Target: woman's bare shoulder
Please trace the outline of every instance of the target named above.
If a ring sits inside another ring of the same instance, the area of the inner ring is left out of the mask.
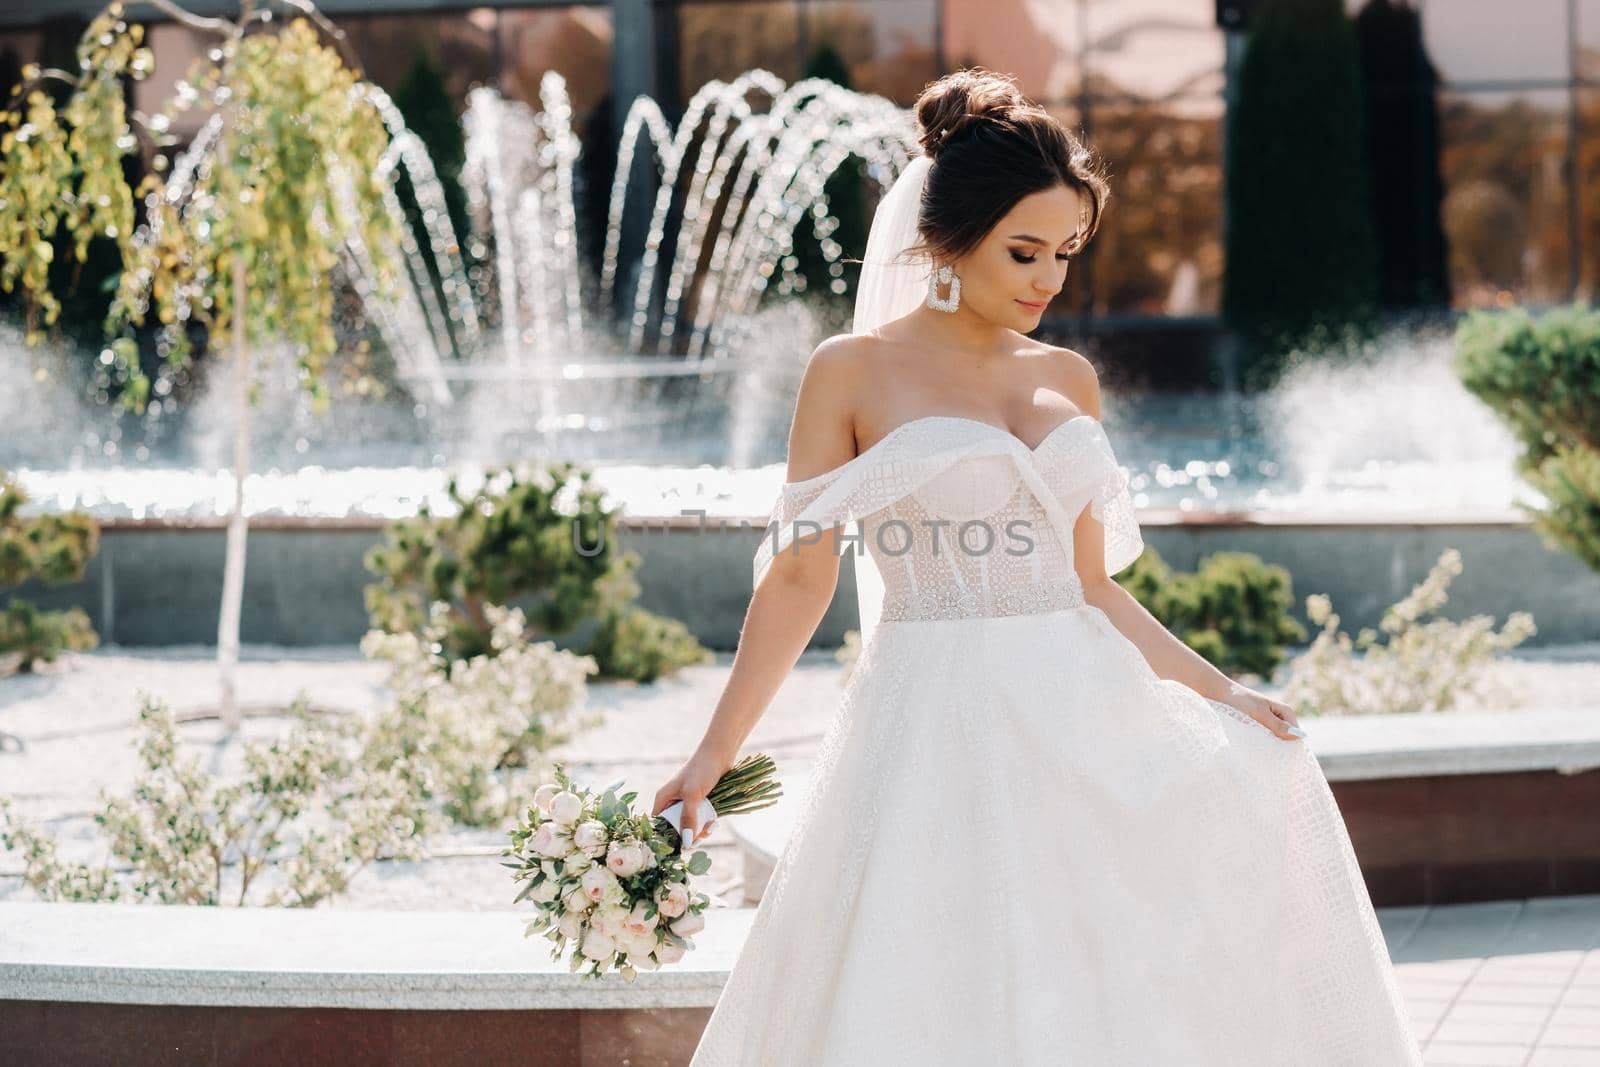
[[[1097,369],[1088,358],[1068,348],[1039,343],[1031,355],[1044,361],[1049,367],[1057,388],[1080,408],[1096,418],[1100,417],[1100,389]]]
[[[866,363],[879,340],[865,335],[841,334],[824,339],[810,355],[800,382],[789,439],[787,479],[792,482],[808,479],[844,464],[855,457],[855,414],[866,376]]]

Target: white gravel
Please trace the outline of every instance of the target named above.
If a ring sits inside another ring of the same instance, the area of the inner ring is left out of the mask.
[[[57,836],[63,858],[87,861],[106,859],[93,819],[100,792],[126,793],[136,773],[137,714],[142,692],[165,700],[176,715],[214,710],[219,692],[212,649],[195,646],[155,650],[103,649],[62,660],[41,672],[0,679],[0,729],[22,740],[22,752],[0,748],[0,793],[11,797],[16,816],[48,826]],[[731,669],[732,653],[722,653],[710,664],[691,667],[651,685],[590,683],[587,706],[604,714],[604,722],[552,752],[575,777],[599,787],[623,779],[643,809],[698,743]],[[507,829],[455,829],[428,842],[436,857],[424,862],[377,862],[361,873],[333,907],[495,909],[510,906],[516,889],[499,855]],[[319,707],[371,714],[383,704],[386,666],[364,660],[353,647],[290,649],[255,646],[242,651],[237,685],[246,709],[284,706],[301,694]],[[749,739],[745,751],[765,751],[777,761],[781,778],[785,760],[810,758],[837,704],[844,673],[830,650],[805,653]],[[714,862],[699,887],[737,902],[741,884],[740,863],[730,835],[719,827],[703,844]],[[238,765],[240,738],[221,745],[221,724],[211,719],[179,725],[180,737],[203,754],[206,768],[226,774]],[[18,879],[20,858],[0,848],[0,901],[36,899]],[[287,729],[287,717],[246,717],[241,733],[244,740],[271,736]]]

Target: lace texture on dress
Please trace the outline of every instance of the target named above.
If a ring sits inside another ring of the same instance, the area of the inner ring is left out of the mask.
[[[753,585],[758,587],[779,552],[794,551],[794,542],[828,544],[836,553],[870,551],[885,584],[882,620],[961,618],[1025,614],[1084,606],[1081,585],[1073,565],[1071,525],[1087,505],[1104,528],[1106,573],[1116,573],[1134,560],[1144,548],[1126,479],[1099,421],[1082,415],[1060,423],[1033,450],[1007,431],[978,420],[929,415],[906,423],[852,460],[820,475],[781,486],[753,563]]]

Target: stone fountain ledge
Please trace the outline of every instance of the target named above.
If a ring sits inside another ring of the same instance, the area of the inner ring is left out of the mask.
[[[716,908],[683,961],[657,972],[641,972],[632,984],[615,973],[584,980],[550,957],[550,941],[522,936],[529,911],[411,912],[23,902],[0,904],[0,1000],[241,1007],[302,1007],[402,1010],[499,1010],[712,1007],[749,929],[752,908]]]

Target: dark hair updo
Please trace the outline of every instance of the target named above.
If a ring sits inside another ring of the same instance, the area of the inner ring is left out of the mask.
[[[946,75],[924,88],[915,105],[919,139],[925,155],[934,160],[922,193],[918,223],[921,241],[908,251],[949,261],[969,253],[1014,205],[1025,196],[1064,184],[1077,192],[1084,207],[1072,253],[1080,251],[1097,230],[1110,189],[1091,150],[1051,114],[1024,97],[1011,78],[983,68],[969,68]]]

